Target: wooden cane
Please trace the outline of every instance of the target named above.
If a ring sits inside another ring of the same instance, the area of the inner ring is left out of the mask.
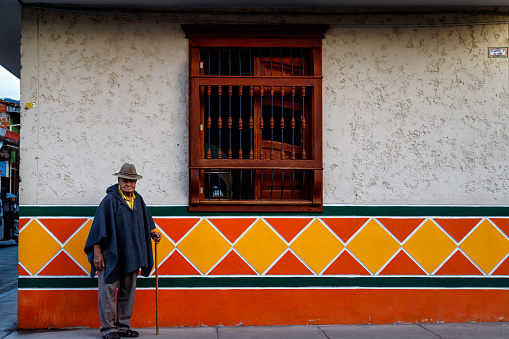
[[[156,335],[159,335],[159,331],[158,312],[158,269],[157,250],[158,245],[159,244],[155,243],[155,266],[156,284]]]

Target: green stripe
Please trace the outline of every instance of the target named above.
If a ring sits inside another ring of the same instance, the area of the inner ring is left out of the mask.
[[[181,217],[222,216],[291,216],[295,217],[300,216],[317,216],[321,217],[334,216],[386,217],[501,217],[505,217],[509,216],[509,206],[377,206],[364,205],[360,206],[324,206],[322,213],[280,213],[276,212],[272,213],[220,212],[189,212],[187,206],[150,206],[149,209],[154,217],[168,217],[177,216]],[[98,206],[62,206],[20,206],[20,217],[93,217]]]
[[[97,206],[25,206],[21,205],[19,208],[19,213],[20,217],[92,217],[96,214]]]
[[[384,277],[376,277],[159,277],[159,287],[164,288],[314,288],[392,288],[509,288],[509,278],[504,277]],[[78,288],[97,288],[97,279],[85,278],[71,278],[67,277],[55,278],[45,278],[19,277],[18,282],[19,288]],[[155,277],[138,279],[137,286],[143,288],[155,288]]]

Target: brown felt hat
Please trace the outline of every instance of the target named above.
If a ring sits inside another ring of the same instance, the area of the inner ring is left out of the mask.
[[[137,174],[136,169],[134,164],[132,164],[124,163],[118,173],[114,173],[113,175],[121,178],[130,179],[135,179],[135,180],[143,178],[142,176]]]

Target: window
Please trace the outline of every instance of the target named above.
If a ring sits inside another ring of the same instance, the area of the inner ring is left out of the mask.
[[[324,25],[291,25],[269,26],[233,25],[182,25],[190,44],[189,117],[189,158],[190,172],[189,195],[189,210],[197,211],[322,211],[322,92],[321,49],[323,36],[328,27]]]

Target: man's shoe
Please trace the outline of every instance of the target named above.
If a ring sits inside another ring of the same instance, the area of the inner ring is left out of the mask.
[[[116,332],[111,332],[103,336],[104,339],[120,339],[120,337],[118,333]]]
[[[140,336],[138,335],[140,334],[136,331],[132,330],[128,329],[130,330],[123,331],[119,331],[118,334],[121,337],[128,337],[132,338]]]

